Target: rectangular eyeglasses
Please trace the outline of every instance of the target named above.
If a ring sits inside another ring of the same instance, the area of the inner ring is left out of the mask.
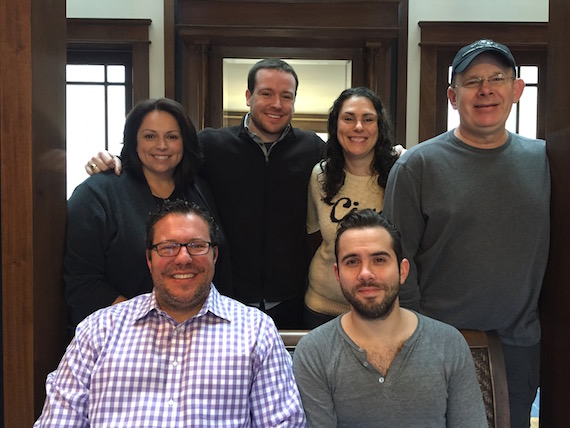
[[[180,251],[181,247],[185,247],[190,255],[203,255],[208,253],[213,243],[202,240],[194,240],[187,243],[169,242],[163,242],[152,245],[151,249],[155,249],[159,256],[164,257],[174,257],[178,255]]]

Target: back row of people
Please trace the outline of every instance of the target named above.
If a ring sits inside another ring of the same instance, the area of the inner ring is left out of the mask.
[[[316,135],[290,127],[298,81],[295,71],[280,60],[262,60],[250,70],[246,99],[250,109],[240,126],[199,132],[198,139],[205,155],[203,172],[229,243],[232,280],[216,279],[229,295],[271,314],[279,328],[314,327],[347,311],[351,307],[333,279],[333,243],[338,223],[353,209],[370,208],[383,212],[402,232],[404,252],[410,262],[410,274],[401,289],[402,304],[459,328],[499,331],[505,354],[513,427],[528,426],[531,406],[538,383],[540,334],[537,304],[548,252],[550,183],[544,141],[527,140],[504,129],[511,107],[521,96],[525,82],[517,78],[514,57],[505,45],[483,39],[461,49],[454,59],[448,97],[461,116],[458,128],[408,151],[398,161],[393,151],[394,139],[386,112],[377,96],[363,87],[344,91],[333,106],[328,125],[330,140],[326,147]],[[321,234],[322,241],[310,266],[308,291],[304,297],[308,259],[307,231]],[[171,159],[170,139],[164,138],[149,154],[149,159],[158,164]],[[89,162],[92,173],[107,169],[110,163],[118,172],[121,161],[106,154]],[[106,305],[123,295],[108,295]],[[135,148],[143,165],[144,150]],[[151,194],[156,195],[149,179],[144,173]],[[510,219],[514,207],[518,222]],[[304,310],[306,325],[300,321]]]

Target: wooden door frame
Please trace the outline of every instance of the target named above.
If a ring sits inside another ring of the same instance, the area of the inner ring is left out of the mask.
[[[398,141],[405,141],[405,130],[407,58],[407,40],[408,0],[390,0],[371,2],[364,2],[352,0],[318,1],[313,2],[280,0],[270,2],[258,1],[179,0],[176,20],[176,37],[180,51],[180,62],[177,66],[179,84],[176,97],[186,106],[198,129],[207,126],[220,126],[222,115],[220,102],[221,80],[221,52],[239,58],[273,57],[296,58],[325,58],[344,59],[348,51],[353,58],[357,52],[359,57],[353,60],[357,68],[353,74],[353,84],[365,85],[376,91],[390,109],[395,124]],[[317,23],[314,16],[320,16]]]

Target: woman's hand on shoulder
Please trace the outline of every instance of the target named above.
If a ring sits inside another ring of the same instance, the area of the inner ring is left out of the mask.
[[[399,157],[400,157],[408,150],[401,145],[399,144],[393,147],[393,152]]]

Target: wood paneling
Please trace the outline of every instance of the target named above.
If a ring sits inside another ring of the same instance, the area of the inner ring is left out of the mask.
[[[175,67],[176,61],[175,57],[176,53],[175,45],[175,39],[176,9],[175,0],[164,0],[164,59],[165,93],[165,97],[173,99],[176,99],[175,78]]]
[[[3,347],[4,427],[31,427],[43,404],[45,379],[48,372],[55,369],[67,342],[65,306],[63,300],[62,269],[65,227],[65,67],[66,45],[65,0],[39,1],[21,0],[16,2],[2,2],[0,8],[0,121],[2,265],[2,335]]]
[[[540,426],[548,428],[568,426],[568,404],[570,400],[570,336],[568,331],[570,324],[570,278],[567,270],[570,265],[570,225],[568,214],[570,210],[570,117],[569,113],[570,87],[567,83],[570,72],[570,58],[567,53],[570,36],[570,3],[566,0],[550,0],[550,16],[548,38],[548,71],[546,136],[552,183],[551,214],[551,243],[548,268],[541,298],[542,342],[542,355],[540,419]]]

